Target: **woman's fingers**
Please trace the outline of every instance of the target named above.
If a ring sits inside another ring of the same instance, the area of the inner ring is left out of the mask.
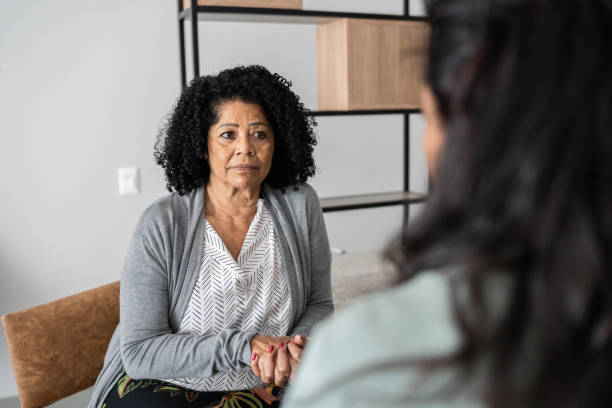
[[[286,380],[290,375],[291,371],[290,358],[287,348],[284,343],[280,343],[277,353],[276,360],[275,377],[275,381],[274,381],[277,386],[283,386]]]
[[[302,354],[303,348],[296,343],[292,341],[287,344],[287,348],[290,356],[293,359],[297,362],[299,362]]]
[[[310,337],[303,336],[299,334],[297,334],[293,339],[295,342],[297,344],[302,347],[302,348],[306,346],[306,344],[310,339]]]
[[[252,353],[251,360],[251,367],[254,373],[257,377],[260,377],[261,375],[259,368],[259,355],[256,353]]]
[[[303,348],[307,343],[310,338],[302,335],[297,335],[293,338],[289,337],[270,337],[258,335],[253,338],[251,345],[252,355],[251,366],[254,374],[261,378],[264,383],[268,384],[273,382],[277,385],[282,386],[288,379],[292,380],[302,355]],[[279,341],[276,345],[271,342]]]
[[[264,355],[259,357],[260,376],[263,382],[267,384],[274,381],[276,362],[276,349],[274,345],[270,345],[268,349]]]
[[[294,337],[292,341],[288,343],[288,350],[292,358],[298,362],[300,361],[302,352],[304,348],[310,339],[310,337],[303,336],[299,334]]]
[[[272,337],[260,335],[255,335],[252,339],[250,345],[252,353],[257,353],[260,357],[266,353],[270,345],[274,345],[276,346],[282,342],[286,344],[289,341],[293,339],[287,336],[277,337]]]

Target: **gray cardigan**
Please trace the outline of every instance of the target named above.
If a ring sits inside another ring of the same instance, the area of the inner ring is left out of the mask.
[[[202,254],[204,234],[204,188],[200,187],[182,196],[175,193],[157,200],[141,216],[131,241],[121,276],[120,303],[120,322],[110,342],[103,366],[95,385],[88,408],[99,408],[109,391],[124,371],[132,378],[165,378],[208,377],[218,372],[238,369],[250,364],[250,341],[256,333],[228,329],[217,335],[211,336],[176,334],[198,276]],[[300,334],[308,335],[314,324],[333,312],[330,275],[331,255],[322,213],[317,195],[309,184],[299,184],[297,192],[290,187],[283,193],[264,184],[262,188],[262,195],[272,216],[288,281],[291,301],[290,335]]]

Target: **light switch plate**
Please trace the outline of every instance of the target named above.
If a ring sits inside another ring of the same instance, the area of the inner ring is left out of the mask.
[[[118,169],[118,176],[119,194],[122,195],[139,194],[140,190],[139,169],[136,167],[123,167]]]

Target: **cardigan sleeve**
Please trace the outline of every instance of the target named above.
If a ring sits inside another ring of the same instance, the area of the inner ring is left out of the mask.
[[[140,219],[130,244],[121,277],[120,302],[120,350],[124,368],[128,376],[136,379],[147,378],[167,379],[192,377],[203,378],[211,376],[218,372],[234,370],[249,364],[250,350],[250,342],[255,333],[227,329],[217,335],[205,336],[193,334],[178,334],[172,332],[169,321],[169,273],[172,257],[181,255],[173,253],[174,246],[172,234],[172,211],[161,211],[157,208],[149,208]]]
[[[306,307],[304,312],[292,330],[292,335],[300,334],[308,336],[315,324],[333,313],[334,308],[333,304],[331,282],[331,252],[323,215],[318,196],[313,188],[307,184],[304,184],[307,215],[309,247],[310,270],[303,273],[310,273],[310,290],[307,296]]]

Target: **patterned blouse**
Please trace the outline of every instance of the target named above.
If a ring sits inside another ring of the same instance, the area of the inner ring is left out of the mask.
[[[271,216],[265,206],[263,198],[258,200],[256,214],[249,228],[237,260],[234,259],[217,233],[209,222],[205,220],[205,235],[202,261],[198,278],[179,328],[179,333],[188,333],[208,336],[215,335],[225,329],[232,329],[255,332],[267,336],[284,336],[289,332],[290,310],[290,298],[288,285]],[[221,372],[207,378],[166,379],[164,380],[197,391],[222,391],[250,389],[265,386],[260,378],[254,375],[250,365],[235,371]]]

